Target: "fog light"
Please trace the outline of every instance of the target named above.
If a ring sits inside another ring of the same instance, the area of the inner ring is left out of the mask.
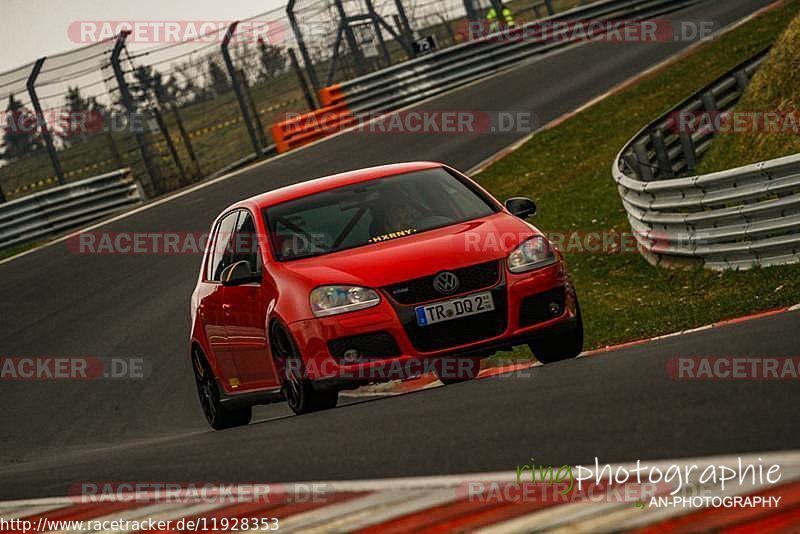
[[[356,349],[352,348],[345,351],[343,355],[342,361],[347,364],[351,363],[355,363],[361,360],[361,353]]]
[[[556,302],[551,302],[549,305],[549,310],[552,316],[555,317],[560,316],[562,313],[562,308],[560,304]]]

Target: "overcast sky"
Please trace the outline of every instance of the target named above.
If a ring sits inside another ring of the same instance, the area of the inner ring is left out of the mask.
[[[234,20],[251,16],[284,6],[287,0],[63,0],[0,0],[0,11],[4,20],[0,34],[0,73],[40,57],[65,51],[80,46],[69,39],[67,31],[72,22],[88,20],[94,21],[101,20],[126,21],[161,20],[170,21],[181,20],[204,21]]]

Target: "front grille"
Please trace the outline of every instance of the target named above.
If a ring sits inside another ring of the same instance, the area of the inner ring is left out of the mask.
[[[492,338],[501,335],[507,328],[507,300],[505,286],[498,290],[492,291],[495,307],[494,311],[435,324],[428,326],[419,326],[412,311],[411,315],[404,322],[404,326],[409,339],[416,349],[423,352],[432,352]]]
[[[442,295],[432,285],[437,273],[432,275],[383,288],[397,302],[404,305],[411,305],[439,299],[449,295]],[[459,288],[455,295],[479,290],[494,286],[500,278],[500,261],[494,261],[480,264],[451,271],[456,274],[460,282]]]
[[[372,359],[396,357],[402,355],[394,337],[389,332],[376,332],[367,334],[335,339],[328,342],[328,347],[331,354],[334,358],[342,359],[346,351],[352,349],[358,350],[362,358]]]
[[[521,302],[519,322],[521,327],[532,326],[536,324],[551,320],[563,314],[565,303],[566,292],[564,288],[560,287],[555,289],[527,297]],[[554,302],[559,305],[559,311],[555,316],[550,309],[550,304]]]

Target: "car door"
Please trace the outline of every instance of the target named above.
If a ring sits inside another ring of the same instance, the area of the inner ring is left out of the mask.
[[[212,237],[212,247],[205,268],[203,284],[203,291],[200,297],[199,313],[203,322],[205,334],[211,353],[211,358],[215,361],[220,380],[227,386],[231,378],[235,378],[239,374],[229,353],[227,336],[226,319],[224,312],[224,288],[220,276],[224,269],[231,264],[233,257],[231,245],[231,240],[236,228],[239,215],[239,211],[235,211],[222,217],[216,227]]]
[[[227,349],[239,374],[236,381],[229,383],[233,388],[242,390],[261,389],[279,386],[273,362],[268,352],[266,318],[267,303],[270,299],[269,288],[265,288],[260,281],[242,285],[225,287],[223,294],[223,306],[227,335]],[[248,261],[253,272],[259,275],[263,272],[263,260],[259,245],[259,240],[253,215],[249,211],[243,210],[238,220],[233,242],[233,256],[231,265],[241,261]]]

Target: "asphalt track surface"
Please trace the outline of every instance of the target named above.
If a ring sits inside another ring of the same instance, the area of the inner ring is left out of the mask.
[[[611,462],[800,448],[798,381],[699,382],[670,380],[665,369],[669,359],[678,356],[797,356],[800,352],[800,314],[794,312],[606,353],[596,357],[533,369],[524,376],[492,379],[348,405],[329,412],[293,417],[283,405],[257,408],[254,425],[218,433],[208,430],[199,408],[187,354],[188,302],[199,269],[200,256],[93,256],[72,254],[63,242],[0,265],[0,356],[90,356],[147,359],[148,379],[83,382],[1,382],[0,387],[0,499],[65,495],[73,483],[84,481],[292,481],[353,479],[511,470],[533,456],[544,464],[589,463],[596,457]],[[348,169],[406,160],[437,160],[467,170],[521,137],[520,133],[378,135],[353,132],[245,170],[237,175],[102,227],[107,232],[205,232],[221,209],[238,200],[270,189]],[[541,126],[676,53],[690,43],[593,43],[566,50],[418,106],[428,110],[520,111],[533,113]],[[765,0],[708,1],[666,17],[671,20],[712,20],[721,28],[768,4]]]

